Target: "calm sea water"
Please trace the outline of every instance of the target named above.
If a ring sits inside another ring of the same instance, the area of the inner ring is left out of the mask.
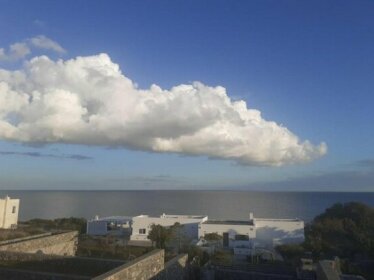
[[[73,216],[78,217],[91,218],[96,215],[103,216],[121,215],[126,216],[133,216],[141,214],[159,215],[163,213],[176,214],[204,214],[213,219],[246,219],[249,212],[253,212],[255,217],[270,218],[299,218],[309,221],[316,215],[321,213],[328,207],[337,202],[359,201],[374,206],[374,193],[352,193],[300,192],[266,192],[244,191],[171,191],[166,191],[0,191],[1,197],[7,194],[21,199],[20,210],[20,219],[25,220],[33,218],[52,218]]]

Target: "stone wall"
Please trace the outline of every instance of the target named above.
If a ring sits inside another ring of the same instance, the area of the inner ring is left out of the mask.
[[[80,280],[90,279],[95,280],[118,280],[122,279],[135,280],[183,280],[188,279],[188,254],[183,254],[179,255],[168,262],[164,265],[164,250],[155,250],[127,263],[120,260],[114,260],[76,257],[66,257],[54,255],[4,251],[0,251],[0,264],[5,265],[0,268],[0,279],[19,280],[33,279],[48,280],[65,280],[69,279]]]
[[[202,270],[202,279],[227,280],[297,280],[295,267],[284,264],[247,264],[228,266],[224,266],[212,265],[206,264]]]
[[[44,277],[49,277],[52,275],[59,275],[58,279],[62,278],[64,274],[76,277],[85,277],[89,279],[95,277],[122,265],[126,262],[125,261],[117,260],[76,257],[67,257],[52,255],[16,252],[2,251],[0,255],[0,279],[9,279],[1,277],[3,275],[18,275],[18,269],[23,277],[19,279],[39,279],[36,275],[48,273],[41,279],[50,279]],[[35,278],[25,278],[27,277],[36,274]]]
[[[270,274],[266,273],[256,272],[241,271],[233,270],[225,270],[217,269],[213,271],[211,275],[204,273],[204,275],[205,279],[224,280],[296,280],[297,278],[291,275]]]
[[[127,263],[104,274],[94,278],[91,280],[118,280],[122,279],[135,280],[142,280],[151,279],[161,272],[164,268],[164,250],[154,250],[132,261]]]
[[[34,239],[42,237],[51,236],[52,234],[51,232],[47,232],[47,233],[38,234],[30,236],[29,236],[18,238],[8,240],[0,241],[0,246],[14,243],[18,242],[25,241],[32,239]]]
[[[159,274],[155,276],[152,280],[183,280],[188,279],[188,255],[186,254],[180,254],[166,263],[164,268]]]
[[[45,254],[49,254],[65,256],[74,256],[76,252],[77,245],[78,239],[78,231],[72,231],[70,232],[58,233],[45,236],[31,236],[28,238],[22,238],[22,240],[10,240],[5,243],[7,244],[0,244],[0,251],[24,252],[29,253],[35,253],[39,252]]]
[[[64,275],[52,273],[47,273],[30,271],[20,270],[10,269],[0,268],[0,279],[13,280],[88,280],[92,278],[88,277],[80,276]]]

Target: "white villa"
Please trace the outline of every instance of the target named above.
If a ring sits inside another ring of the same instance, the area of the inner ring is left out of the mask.
[[[183,225],[184,232],[186,236],[192,239],[197,239],[198,233],[199,224],[208,220],[208,216],[201,216],[179,215],[169,215],[163,214],[157,217],[145,215],[140,215],[132,218],[132,232],[130,240],[135,241],[149,241],[148,237],[147,237],[151,228],[152,224],[159,225],[166,227],[172,226],[176,223]]]
[[[272,249],[277,245],[295,243],[300,243],[304,241],[304,221],[297,219],[271,219],[255,218],[251,212],[248,220],[234,221],[235,220],[223,221],[213,221],[209,220],[204,222],[199,225],[199,241],[198,245],[204,246],[209,244],[209,241],[205,241],[205,235],[215,233],[222,237],[222,242],[220,245],[224,247],[233,249],[235,254],[240,255],[251,255],[254,249]]]
[[[173,226],[176,222],[183,226],[184,234],[188,239],[198,241],[196,245],[205,246],[210,246],[210,244],[215,243],[215,246],[220,246],[233,249],[235,254],[242,255],[248,255],[252,254],[254,249],[273,249],[275,245],[294,243],[300,243],[304,241],[304,221],[297,219],[273,219],[255,218],[253,213],[249,213],[248,220],[208,220],[208,216],[200,215],[169,215],[163,214],[159,216],[155,216],[141,215],[133,217],[117,217],[99,218],[89,221],[87,225],[87,233],[94,235],[105,235],[109,233],[113,230],[125,227],[130,228],[130,241],[134,243],[145,244],[150,244],[148,237],[152,224],[168,227]],[[216,234],[222,237],[220,240],[215,242],[211,242],[206,237],[210,234]]]
[[[12,199],[8,196],[4,197],[6,198],[0,199],[0,228],[7,229],[11,228],[15,228],[17,227],[18,219],[19,206],[20,200],[18,199]]]

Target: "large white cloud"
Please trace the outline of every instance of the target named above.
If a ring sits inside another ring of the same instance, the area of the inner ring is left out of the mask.
[[[112,62],[107,54],[54,61],[45,56],[36,57],[26,62],[22,68],[16,71],[0,70],[0,139],[30,143],[71,143],[92,145],[113,146],[150,151],[179,153],[191,155],[203,155],[214,158],[231,159],[241,164],[254,165],[279,165],[309,161],[325,154],[327,149],[324,142],[316,146],[307,141],[301,142],[297,136],[284,127],[262,118],[260,111],[247,108],[245,101],[232,101],[222,86],[211,87],[198,82],[176,86],[167,91],[154,84],[148,89],[140,89],[127,77],[121,73],[118,65]]]

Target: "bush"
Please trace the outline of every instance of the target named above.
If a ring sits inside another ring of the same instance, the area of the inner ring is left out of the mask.
[[[33,219],[26,222],[24,224],[32,228],[37,229],[37,228],[42,229],[46,231],[57,230],[76,230],[80,232],[81,233],[85,233],[86,229],[86,223],[87,223],[86,219],[82,218],[79,218],[71,217],[69,218],[60,218],[52,220],[44,219]]]
[[[189,262],[193,262],[198,265],[201,266],[205,265],[209,260],[209,254],[197,246],[190,246],[187,251],[188,253]]]
[[[296,260],[297,260],[303,256],[305,250],[303,246],[299,244],[286,244],[284,245],[279,245],[275,248],[278,253],[281,254],[284,259],[293,261]]]
[[[222,240],[222,236],[217,233],[208,233],[204,235],[204,239],[208,241],[217,241]]]
[[[337,256],[352,259],[358,255],[364,258],[374,258],[374,208],[355,202],[343,204],[338,203],[329,208],[322,214],[316,217],[311,224],[307,225],[305,229],[305,234],[306,238],[304,246],[306,249],[312,251],[316,257],[330,257]]]

